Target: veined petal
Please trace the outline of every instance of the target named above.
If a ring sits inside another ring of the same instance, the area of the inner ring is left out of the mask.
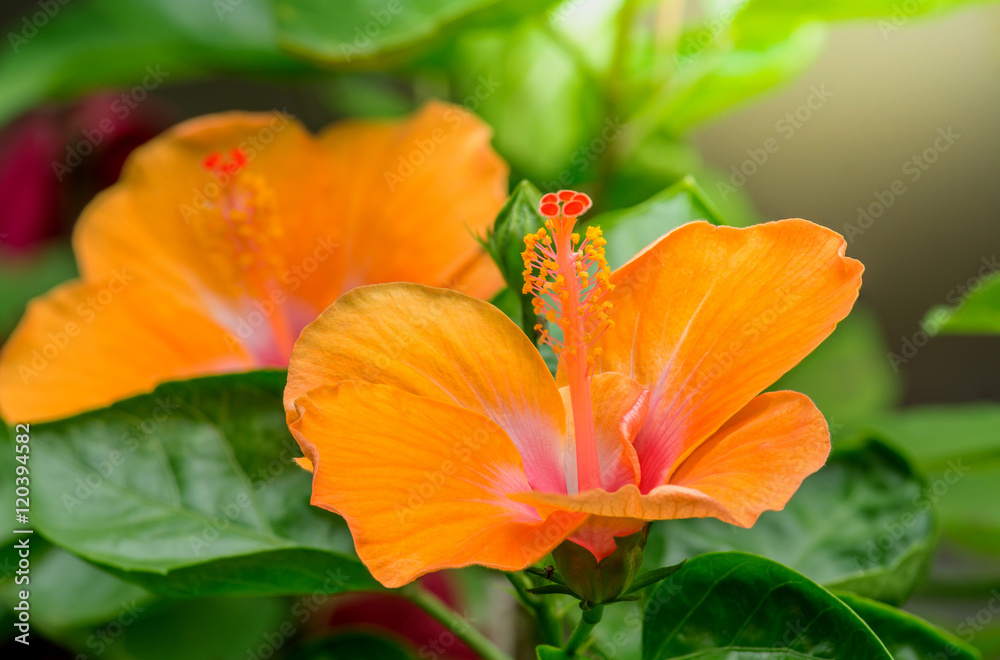
[[[782,391],[763,394],[755,398],[685,459],[669,478],[670,484],[698,490],[724,505],[740,526],[751,527],[764,510],[781,510],[805,478],[824,466],[830,451],[830,438],[827,424],[822,414],[807,396],[799,393]]]
[[[334,196],[344,201],[343,217],[348,228],[343,251],[348,261],[349,287],[362,284],[407,281],[443,286],[488,298],[502,288],[502,277],[492,261],[483,259],[483,250],[472,237],[485,235],[506,199],[508,168],[490,147],[490,128],[461,107],[431,101],[408,122],[397,124],[374,120],[350,120],[336,124],[322,134],[321,139],[336,164]],[[473,267],[479,270],[473,286],[461,287]]]
[[[10,421],[44,421],[65,417],[84,410],[108,406],[118,400],[153,389],[162,380],[189,378],[209,370],[218,372],[237,371],[256,367],[254,360],[239,344],[227,344],[227,334],[200,310],[179,304],[162,290],[142,281],[129,281],[131,275],[126,268],[102,283],[69,282],[31,303],[21,323],[0,352],[0,414]]]
[[[784,220],[746,228],[716,227],[699,221],[675,229],[613,274],[614,291],[609,294],[616,325],[605,333],[597,345],[604,349],[600,369],[627,374],[652,391],[649,414],[634,443],[642,467],[641,492],[649,493],[666,483],[669,472],[751,400],[814,349],[849,312],[857,296],[863,268],[859,262],[845,257],[845,240],[834,232],[804,220]]]
[[[318,387],[349,380],[390,385],[410,393],[463,407],[492,419],[507,433],[520,453],[530,487],[549,491],[566,492],[564,466],[566,449],[565,414],[560,394],[538,351],[518,327],[492,305],[457,292],[414,284],[400,283],[360,287],[341,297],[304,330],[292,354],[284,400],[289,423],[297,419],[296,400]]]
[[[599,463],[601,468],[601,482],[604,490],[612,492],[626,484],[639,485],[640,466],[632,441],[644,421],[648,411],[649,392],[629,377],[620,374],[609,372],[596,375],[591,381],[591,394]],[[560,389],[566,411],[568,438],[574,438],[573,419],[568,386]],[[569,492],[576,492],[576,467],[574,455],[568,451],[566,472],[571,480]]]
[[[583,522],[583,514],[558,512],[542,517],[531,507],[515,503],[506,495],[529,489],[517,448],[495,422],[477,413],[387,386],[345,381],[336,386],[319,388],[295,400],[297,418],[290,426],[314,468],[312,503],[342,515],[350,527],[359,556],[379,582],[389,587],[399,587],[428,572],[477,564],[508,571],[519,570],[541,559]]]

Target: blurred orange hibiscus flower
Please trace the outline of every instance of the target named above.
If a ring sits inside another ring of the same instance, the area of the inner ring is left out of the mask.
[[[466,111],[435,102],[403,121],[350,120],[335,124],[315,138],[293,119],[281,114],[226,113],[187,121],[137,150],[126,165],[120,182],[100,195],[84,210],[73,237],[81,276],[33,302],[0,355],[0,414],[17,422],[53,419],[104,406],[173,379],[269,367],[284,368],[301,329],[342,293],[361,284],[408,281],[452,288],[486,298],[503,286],[499,273],[483,254],[475,238],[490,226],[506,195],[507,167],[489,146],[490,130]]]
[[[559,374],[554,380],[532,342],[495,307],[460,293],[413,284],[363,286],[343,296],[304,330],[293,351],[285,395],[287,420],[314,472],[312,503],[342,515],[351,528],[358,554],[379,581],[394,588],[432,570],[476,564],[514,571],[536,562],[568,538],[601,559],[615,551],[617,537],[634,534],[651,520],[709,516],[749,528],[765,510],[782,508],[804,479],[823,465],[831,448],[827,423],[807,396],[787,391],[759,394],[824,340],[852,308],[861,284],[862,264],[845,256],[845,240],[834,232],[803,220],[784,220],[741,229],[692,222],[669,233],[613,273],[607,268],[601,231],[591,226],[582,242],[573,225],[591,203],[585,195],[564,191],[542,197],[541,212],[548,217],[546,229],[525,238],[525,291],[536,294],[536,309],[549,325],[536,328],[559,355]]]

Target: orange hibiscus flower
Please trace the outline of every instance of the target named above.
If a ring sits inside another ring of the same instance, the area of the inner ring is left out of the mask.
[[[0,356],[0,411],[7,420],[32,421],[63,417],[148,391],[162,381],[266,367],[285,368],[299,331],[342,293],[360,284],[408,281],[455,288],[477,296],[490,296],[503,285],[499,274],[474,240],[490,226],[506,195],[507,167],[489,146],[489,128],[459,108],[433,102],[405,121],[344,121],[314,137],[295,121],[281,114],[226,113],[185,122],[134,152],[119,183],[97,197],[84,211],[73,238],[81,276],[33,302]]]
[[[526,238],[526,290],[537,294],[536,309],[550,324],[537,328],[559,355],[559,375],[554,380],[532,342],[494,306],[459,293],[407,283],[361,287],[343,296],[304,330],[292,354],[285,400],[288,422],[314,472],[312,503],[342,515],[351,529],[359,555],[380,582],[394,588],[432,570],[476,564],[514,571],[538,561],[567,538],[602,558],[616,550],[615,538],[635,533],[652,520],[711,516],[739,526],[751,527],[764,510],[781,509],[806,477],[824,465],[831,443],[823,416],[806,396],[791,392],[760,393],[817,346],[850,311],[859,291],[863,266],[845,255],[845,242],[837,233],[803,220],[784,220],[742,229],[691,222],[666,235],[612,274],[607,267],[601,230],[589,227],[583,242],[573,230],[577,217],[591,205],[586,195],[565,191],[542,198],[548,228]]]

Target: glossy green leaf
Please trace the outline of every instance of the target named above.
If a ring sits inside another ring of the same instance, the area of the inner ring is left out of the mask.
[[[607,212],[594,217],[586,224],[600,226],[608,242],[606,253],[609,264],[613,269],[621,266],[639,252],[665,234],[686,223],[697,220],[705,220],[717,225],[725,223],[712,207],[691,176],[686,178],[639,205],[626,209]]]
[[[884,356],[888,351],[881,329],[874,314],[866,307],[856,306],[850,315],[839,324],[832,335],[770,389],[795,391],[807,394],[824,414],[835,440],[850,433],[897,404],[902,394],[903,380],[889,365]]]
[[[942,306],[934,308],[928,312],[923,324],[930,334],[957,334],[990,335],[1000,334],[1000,274],[994,261],[986,263],[979,276],[971,279],[959,294],[957,289],[954,294],[959,300],[952,306]]]
[[[983,403],[949,406],[922,406],[884,415],[870,425],[870,430],[896,446],[928,474],[929,484],[925,497],[938,509],[944,534],[966,546],[994,554],[1000,554],[1000,507],[996,506],[1000,469],[1000,405]]]
[[[172,596],[225,595],[270,595],[337,591],[378,586],[351,552],[352,540],[341,518],[309,505],[311,477],[291,461],[299,452],[286,428],[281,401],[285,373],[264,371],[164,384],[152,393],[121,402],[108,409],[49,424],[32,426],[33,522],[51,541],[152,591]]]
[[[922,578],[934,547],[935,527],[931,502],[925,497],[924,482],[894,450],[873,441],[864,447],[836,452],[825,467],[807,479],[782,512],[765,512],[751,529],[742,529],[711,518],[659,522],[652,526],[647,554],[653,553],[654,541],[666,550],[656,565],[674,564],[688,557],[720,550],[748,551],[778,561],[828,587],[847,590],[890,603],[903,603]]]
[[[36,104],[47,100],[67,98],[101,88],[120,86],[129,88],[117,104],[124,113],[145,99],[151,89],[185,79],[216,74],[300,74],[316,70],[279,50],[267,0],[219,0],[213,3],[200,0],[94,0],[61,6],[41,28],[29,29],[25,23],[11,25],[7,30],[23,39],[11,41],[14,52],[0,60],[0,124]]]
[[[291,656],[291,660],[410,660],[415,657],[402,646],[389,639],[361,632],[352,632],[338,635],[298,647]]]
[[[277,21],[278,39],[283,47],[302,56],[331,65],[343,65],[362,62],[370,65],[409,51],[428,42],[454,27],[482,15],[498,20],[545,7],[549,2],[530,0],[502,3],[497,0],[342,0],[335,2],[320,0],[270,0]]]
[[[744,659],[763,660],[787,660],[808,658],[839,659],[891,660],[891,656],[872,631],[853,611],[824,588],[792,570],[773,561],[744,552],[704,554],[689,561],[684,568],[654,590],[646,604],[642,637],[642,660],[662,660],[679,657],[702,660]]]
[[[958,660],[980,660],[981,656],[975,648],[968,645],[957,638],[912,614],[872,600],[848,593],[835,592],[838,598],[846,604],[868,624],[895,660],[936,660],[943,658]]]
[[[32,610],[32,624],[50,636],[69,629],[97,625],[114,619],[122,609],[130,607],[144,607],[155,598],[141,587],[122,580],[67,552],[55,547],[44,547],[42,537],[35,535],[31,541],[30,599]],[[0,598],[7,606],[14,606],[18,590],[25,588],[10,582],[0,586]]]

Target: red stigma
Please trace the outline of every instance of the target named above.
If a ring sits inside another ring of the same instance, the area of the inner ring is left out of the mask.
[[[213,152],[206,157],[203,161],[202,165],[205,170],[212,171],[216,169],[221,162],[222,158],[221,154],[217,152]]]
[[[541,197],[538,211],[547,218],[555,218],[561,215],[565,217],[576,217],[587,211],[592,205],[592,201],[586,194],[568,190],[563,190],[556,193],[548,193]]]
[[[225,160],[219,152],[212,152],[203,160],[202,165],[205,170],[217,174],[226,173],[232,175],[239,173],[247,165],[248,160],[244,151],[238,148],[234,148],[229,153],[229,159]]]

